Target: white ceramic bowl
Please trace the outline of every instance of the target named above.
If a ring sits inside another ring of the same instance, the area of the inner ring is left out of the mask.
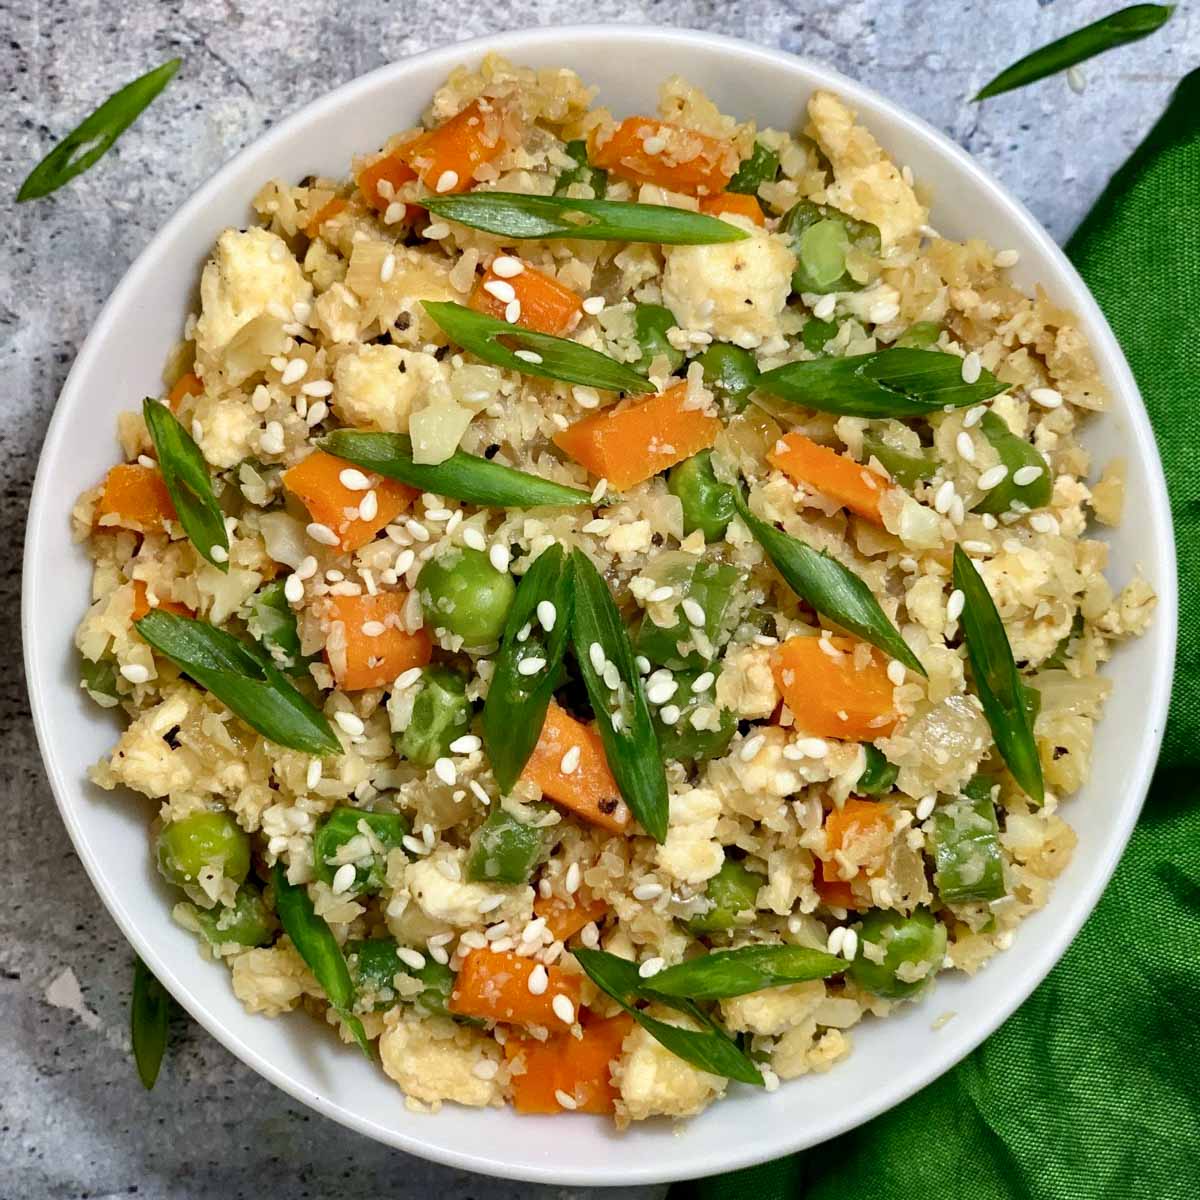
[[[628,1185],[713,1174],[807,1147],[851,1128],[910,1095],[970,1052],[1016,1008],[1055,964],[1097,901],[1138,815],[1157,754],[1168,701],[1176,619],[1175,565],[1165,489],[1152,435],[1131,374],[1102,316],[1072,267],[1034,219],[956,146],[927,125],[826,67],[715,35],[655,28],[577,27],[525,31],[454,45],[380,69],[329,94],[276,127],[214,176],[160,231],[109,299],[68,377],[45,443],[32,500],[24,565],[23,633],[32,708],[49,778],[74,844],[102,899],[138,953],[189,1012],[242,1060],[310,1107],[371,1137],[433,1160],[493,1175],[572,1185]],[[90,573],[85,557],[70,541],[67,515],[76,491],[100,478],[116,457],[114,416],[158,391],[164,355],[179,336],[203,260],[221,229],[247,223],[250,198],[266,178],[345,173],[352,153],[376,147],[394,130],[412,124],[449,69],[490,49],[531,65],[567,65],[599,87],[599,98],[620,113],[651,111],[660,78],[677,71],[706,90],[723,110],[773,126],[796,129],[814,87],[834,88],[850,102],[886,147],[935,190],[933,223],[951,236],[978,234],[1021,253],[1020,282],[1041,281],[1053,297],[1078,313],[1114,396],[1114,409],[1087,433],[1098,462],[1120,452],[1130,461],[1126,522],[1110,536],[1113,579],[1124,580],[1139,563],[1160,597],[1149,635],[1118,652],[1107,673],[1116,685],[1096,747],[1092,782],[1067,805],[1080,845],[1046,908],[1023,924],[1012,947],[977,976],[940,982],[927,998],[885,1021],[868,1020],[853,1032],[854,1053],[831,1072],[790,1083],[773,1095],[734,1085],[730,1097],[680,1128],[652,1122],[619,1134],[601,1117],[535,1117],[447,1106],[438,1116],[412,1114],[386,1076],[301,1013],[278,1021],[247,1015],[232,994],[227,969],[201,961],[192,936],[171,922],[172,897],[153,869],[145,841],[150,805],[133,796],[104,793],[86,783],[85,769],[111,747],[118,726],[81,693],[70,633],[86,606]],[[932,1019],[951,1009],[956,1016],[935,1033]]]

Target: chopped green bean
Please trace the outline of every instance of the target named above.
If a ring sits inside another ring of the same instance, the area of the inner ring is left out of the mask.
[[[861,952],[848,969],[848,976],[863,989],[888,999],[909,998],[924,988],[942,964],[947,942],[946,928],[925,908],[919,908],[908,916],[893,910],[872,909],[862,920],[860,942],[883,949],[883,962],[876,962]],[[910,978],[904,979],[897,973],[903,969]]]
[[[925,450],[919,452],[905,451],[893,446],[871,431],[863,433],[863,459],[868,462],[873,456],[896,483],[903,487],[912,488],[922,481],[933,477],[937,469],[937,463],[931,451]]]
[[[758,890],[768,882],[765,876],[744,866],[740,861],[727,857],[719,871],[707,881],[705,896],[710,906],[704,913],[690,918],[687,923],[688,930],[694,935],[724,932],[753,923]]]
[[[653,663],[670,669],[699,668],[713,659],[726,630],[726,623],[736,589],[743,576],[736,568],[726,563],[701,561],[671,572],[666,582],[675,589],[676,621],[670,626],[658,626],[647,614],[642,620],[634,645],[635,653],[643,655]],[[694,603],[703,613],[703,624],[692,624],[688,613]]]
[[[345,955],[351,979],[357,995],[359,1011],[384,1011],[399,1002],[410,1002],[417,1011],[429,1016],[450,1016],[447,1006],[456,975],[448,966],[438,963],[426,954],[424,966],[415,969],[401,959],[396,942],[390,938],[372,938],[346,942]],[[424,985],[417,994],[396,990],[395,978],[398,974],[408,976]]]
[[[549,850],[554,834],[554,826],[541,824],[552,811],[551,806],[543,804],[531,805],[529,816],[519,816],[499,804],[494,804],[473,838],[467,865],[467,878],[473,882],[486,882],[512,885],[528,882],[535,868]]]
[[[726,751],[738,724],[733,713],[717,706],[715,695],[715,672],[711,670],[687,670],[675,672],[676,692],[667,703],[651,711],[663,758],[685,762],[698,762],[721,756]],[[703,675],[714,676],[707,686],[696,691],[694,685]],[[663,713],[676,718],[668,723]]]
[[[319,824],[313,836],[314,875],[324,883],[332,885],[339,868],[349,862],[355,866],[353,883],[342,891],[347,895],[377,893],[385,884],[388,852],[402,846],[402,840],[410,831],[410,823],[405,816],[395,813],[373,812],[340,806],[331,811]]]
[[[267,651],[279,668],[291,674],[304,676],[308,673],[307,664],[301,652],[296,616],[286,599],[283,580],[274,580],[263,587],[247,601],[245,613],[248,631]]]
[[[762,184],[774,181],[779,173],[779,154],[760,141],[756,140],[749,156],[742,160],[736,172],[727,186],[727,191],[755,195]]]
[[[608,180],[607,172],[590,164],[588,157],[586,140],[576,139],[566,143],[564,148],[567,155],[575,161],[576,166],[562,170],[559,174],[553,190],[553,195],[564,195],[573,183],[589,185],[594,199],[605,199]]]
[[[250,839],[227,810],[197,812],[164,825],[158,835],[156,852],[158,868],[167,881],[181,887],[196,883],[203,870],[219,870],[224,878],[240,884],[246,877],[250,868]]]
[[[865,744],[866,765],[855,786],[855,792],[864,795],[882,795],[891,791],[894,786],[899,770],[895,764],[890,762],[878,748],[871,744]]]
[[[668,331],[677,325],[676,319],[669,309],[661,305],[649,303],[638,303],[635,307],[633,317],[635,339],[640,349],[640,356],[630,365],[641,374],[647,375],[654,360],[661,356],[666,358],[670,374],[674,372],[682,365],[684,353],[672,346],[667,337]]]
[[[232,944],[248,947],[256,947],[270,944],[274,937],[275,923],[264,902],[258,885],[246,881],[238,890],[234,904],[229,907],[218,905],[210,910],[189,905],[190,911],[205,940],[212,946]]]
[[[934,884],[941,900],[947,904],[997,900],[1006,893],[995,807],[989,795],[978,799],[956,799],[938,808],[933,815]]]
[[[706,450],[673,467],[667,477],[668,490],[682,502],[684,534],[690,534],[699,528],[707,541],[718,541],[723,538],[736,509],[731,486],[716,479],[711,462],[711,452]]]
[[[423,669],[421,678],[414,686],[414,696],[408,723],[403,732],[394,735],[395,748],[401,756],[421,767],[428,768],[448,753],[450,744],[468,732],[472,716],[472,707],[466,695],[467,681],[465,673],[448,665],[434,664]]]
[[[725,403],[727,409],[737,412],[744,408],[750,393],[755,388],[759,372],[753,352],[729,343],[716,342],[709,345],[697,358],[702,368],[704,380]]]
[[[1004,478],[997,486],[990,489],[974,506],[974,511],[996,515],[1006,512],[1017,502],[1029,509],[1041,508],[1049,503],[1053,488],[1053,481],[1049,465],[1037,449],[1023,438],[1012,433],[1003,419],[989,410],[984,414],[979,424],[980,430],[999,456],[1000,464],[1008,470]],[[1032,479],[1020,482],[1016,478],[1019,473],[1036,472]]]

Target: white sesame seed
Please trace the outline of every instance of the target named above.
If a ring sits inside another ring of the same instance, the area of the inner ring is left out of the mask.
[[[383,220],[386,225],[394,224],[400,222],[406,214],[407,210],[407,205],[402,201],[397,201],[393,200],[388,205],[384,212]]]
[[[1066,70],[1066,77],[1068,85],[1073,92],[1077,94],[1082,94],[1086,88],[1086,76],[1081,67],[1077,65],[1073,65]]]
[[[603,681],[609,689],[614,690],[620,686],[621,681],[619,671],[615,663],[611,662],[606,662],[602,675]]]
[[[973,384],[979,380],[981,374],[982,366],[979,354],[975,351],[971,351],[964,357],[961,367],[961,377],[964,383]]]
[[[405,523],[405,529],[414,540],[421,542],[428,542],[430,537],[428,529],[421,523],[414,519],[409,518]]]
[[[462,536],[463,543],[470,548],[480,552],[486,551],[486,541],[482,532],[473,525],[464,529]]]
[[[633,888],[632,892],[633,898],[643,901],[651,901],[656,899],[662,895],[664,889],[660,883],[652,881],[639,884]]]
[[[441,781],[448,786],[453,786],[457,781],[457,770],[452,760],[445,757],[439,757],[434,763],[434,772]]]
[[[582,409],[593,409],[598,407],[600,398],[596,389],[583,385],[577,385],[571,389],[575,401]]]
[[[480,749],[482,745],[481,739],[477,735],[466,734],[452,741],[449,745],[449,750],[456,754],[470,754]]]
[[[201,422],[197,419],[193,419],[191,425],[191,434],[194,441],[199,442],[203,440],[204,432]]]
[[[309,408],[306,419],[306,423],[309,428],[313,428],[324,420],[328,413],[328,407],[324,401],[320,400]]]
[[[402,838],[402,845],[411,853],[418,856],[427,853],[428,849],[420,839],[410,835],[404,835]]]
[[[593,669],[597,674],[602,673],[606,662],[606,657],[603,649],[598,642],[594,642],[589,645],[588,651],[589,659]]]
[[[659,712],[659,717],[663,724],[670,726],[675,725],[680,718],[681,714],[681,710],[679,706],[674,704],[663,705]]]
[[[740,761],[749,762],[755,757],[761,748],[765,741],[765,737],[761,734],[755,734],[745,741],[740,749],[739,754]]]
[[[959,432],[956,439],[956,448],[959,455],[966,461],[972,463],[975,461],[976,455],[974,443],[969,433],[964,430]]]
[[[887,675],[890,682],[895,686],[901,686],[905,682],[906,676],[906,669],[903,664],[895,660],[891,660],[888,665],[887,670]]]
[[[225,547],[215,544],[210,547],[210,554],[212,561],[219,564],[227,562],[229,557],[228,551]]]
[[[691,686],[692,692],[698,694],[706,691],[715,683],[715,674],[710,671],[705,671],[694,680]]]
[[[1044,534],[1057,534],[1061,531],[1057,519],[1049,513],[1035,513],[1029,517],[1029,524],[1036,532]]]
[[[536,614],[539,622],[547,633],[554,630],[557,617],[557,609],[553,602],[546,600],[541,600],[536,607]]]
[[[522,308],[520,300],[514,299],[506,303],[504,311],[504,318],[507,323],[511,324],[515,324],[519,321],[522,312]]]
[[[824,321],[829,319],[835,311],[837,300],[835,295],[831,293],[821,297],[813,307],[813,314],[816,319]]]
[[[647,155],[658,155],[666,148],[667,142],[665,138],[660,135],[652,134],[643,139],[642,144],[642,148]]]
[[[356,468],[347,468],[340,471],[339,480],[342,486],[351,491],[366,491],[371,488],[371,483],[367,476]]]
[[[523,643],[527,641],[532,631],[532,624],[528,622],[521,627],[516,636],[518,642]]]
[[[581,757],[581,748],[577,745],[571,747],[565,752],[560,761],[560,770],[562,774],[567,775],[573,774],[577,769],[579,765]]]
[[[668,585],[664,585],[656,588],[646,597],[648,603],[660,603],[671,599],[675,596],[674,588]]]
[[[471,780],[469,784],[471,790],[478,800],[485,806],[490,804],[491,798],[484,787],[476,780]]]
[[[655,956],[646,960],[639,965],[638,972],[640,978],[649,978],[658,973],[665,967],[665,960],[659,956]]]
[[[146,683],[150,677],[149,669],[140,663],[127,663],[120,666],[120,673],[129,682],[137,685]]]
[[[344,893],[352,887],[356,878],[356,866],[352,863],[346,863],[338,867],[331,884],[331,891],[335,894],[339,895]]]
[[[367,638],[376,638],[382,636],[386,631],[386,627],[382,622],[374,620],[364,622],[361,626],[361,631]]]
[[[435,191],[440,194],[448,192],[457,186],[459,182],[459,177],[456,171],[450,170],[446,170],[441,173],[436,182]]]
[[[656,706],[664,704],[672,698],[678,689],[678,683],[673,679],[659,680],[647,687],[646,695],[648,702]]]
[[[981,421],[987,410],[985,406],[975,406],[967,411],[964,417],[963,424],[964,429],[969,429],[975,427]]]
[[[605,299],[601,296],[590,296],[582,301],[582,310],[589,315],[597,315],[604,310],[606,304]]]
[[[1028,465],[1018,469],[1012,475],[1013,483],[1019,486],[1026,486],[1033,483],[1043,474],[1043,468],[1035,465]]]
[[[377,494],[373,489],[366,492],[359,504],[359,519],[363,521],[372,521],[378,516],[378,499]]]
[[[320,781],[322,776],[322,764],[321,760],[317,758],[310,759],[306,773],[306,788],[310,791],[316,788]]]
[[[692,627],[704,627],[707,618],[705,611],[697,601],[689,597],[682,602],[682,607],[685,618]]]
[[[493,568],[500,572],[506,572],[510,566],[511,555],[507,546],[496,542],[489,551],[489,560]]]
[[[536,674],[544,669],[546,665],[546,658],[534,656],[521,659],[516,667],[519,675],[528,677]]]
[[[546,921],[544,917],[536,917],[528,922],[522,931],[520,941],[529,943],[540,942],[542,938],[542,934],[546,927]]]
[[[315,398],[322,397],[326,397],[332,394],[333,388],[333,384],[327,380],[315,380],[301,386],[301,392],[306,396]]]
[[[402,947],[397,947],[397,957],[413,970],[421,970],[426,964],[425,956],[413,948],[400,946]]]
[[[593,505],[597,504],[603,499],[608,487],[608,480],[602,477],[597,483],[590,496],[590,501]]]
[[[935,794],[928,794],[919,801],[915,811],[915,816],[918,821],[925,821],[932,813],[936,805],[937,798]]]
[[[398,576],[406,574],[413,564],[415,560],[415,555],[412,549],[404,549],[397,557],[394,568]]]
[[[576,893],[580,885],[582,872],[578,862],[572,862],[569,866],[566,872],[564,882],[565,890],[570,894]]]
[[[281,375],[281,383],[286,386],[297,382],[304,377],[308,369],[308,362],[302,358],[293,358],[287,364]]]
[[[955,621],[961,616],[965,603],[965,593],[960,589],[955,589],[951,594],[948,600],[946,612],[947,621],[951,622]]]
[[[637,655],[635,658],[635,665],[639,674],[644,675],[648,675],[651,669],[651,664],[648,658],[643,655]]]
[[[569,1110],[575,1110],[577,1107],[577,1102],[574,1097],[561,1089],[556,1089],[554,1095],[557,1102],[562,1108]],[[555,1000],[564,998],[558,997]]]
[[[339,544],[339,537],[334,531],[324,524],[313,522],[306,525],[306,532],[311,539],[325,546],[335,546]]]
[[[858,937],[857,932],[853,929],[847,929],[842,943],[841,952],[842,956],[848,961],[853,961],[857,955],[858,943]]]
[[[534,365],[541,364],[543,360],[541,355],[533,351],[524,349],[519,349],[514,351],[514,356],[524,361]]]
[[[961,543],[963,550],[971,554],[985,554],[990,552],[992,548],[990,543],[984,541],[967,539]]]
[[[1001,463],[981,473],[977,481],[977,486],[982,490],[987,491],[999,485],[1008,476],[1008,468]]]
[[[934,501],[934,507],[937,512],[944,515],[949,509],[955,496],[955,488],[953,480],[947,480],[940,485],[935,494]]]
[[[491,264],[491,272],[502,279],[508,279],[518,277],[524,270],[524,264],[518,259],[511,256],[502,255],[496,257]]]
[[[548,988],[548,974],[545,967],[540,963],[534,966],[527,979],[527,990],[534,995],[543,995]]]
[[[142,466],[146,468],[153,469],[158,466],[156,460],[145,454],[140,454],[137,459],[138,465]]]
[[[481,915],[485,915],[489,912],[493,911],[503,903],[505,898],[502,894],[497,893],[486,897],[478,903],[477,910]]]
[[[1014,249],[1005,249],[1000,251],[995,255],[994,260],[996,266],[1002,268],[1009,268],[1015,265],[1020,260],[1020,255],[1018,251]]]
[[[795,740],[794,744],[804,757],[817,758],[824,757],[828,752],[828,744],[824,739],[816,737],[803,737]]]
[[[1048,409],[1055,409],[1061,406],[1063,402],[1062,396],[1056,389],[1045,387],[1033,388],[1030,394],[1030,398],[1042,407]]]
[[[301,562],[297,568],[295,573],[299,579],[306,580],[310,578],[316,573],[318,564],[316,558],[308,554]]]
[[[515,289],[511,284],[502,279],[494,279],[486,282],[483,286],[484,291],[503,303],[508,304],[516,299]]]
[[[827,952],[832,955],[839,955],[843,945],[846,933],[846,928],[842,926],[835,926],[829,933],[827,941]]]
[[[335,714],[334,719],[341,729],[351,737],[362,736],[365,726],[360,717],[350,711],[340,711]]]
[[[496,1060],[489,1058],[484,1058],[474,1064],[472,1068],[472,1072],[474,1076],[483,1080],[490,1080],[494,1078],[498,1072],[499,1066]]]

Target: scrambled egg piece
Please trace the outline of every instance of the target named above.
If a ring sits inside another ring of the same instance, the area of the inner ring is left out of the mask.
[[[811,1020],[815,1012],[825,998],[825,986],[821,979],[753,992],[721,1001],[721,1010],[730,1031],[772,1036],[778,1036]]]
[[[716,874],[724,861],[724,852],[717,838],[717,827],[721,812],[720,797],[709,788],[694,788],[686,792],[669,797],[670,821],[666,842],[656,850],[658,865],[680,882],[699,884]]]
[[[625,1040],[622,1057],[613,1068],[613,1080],[620,1093],[619,1109],[632,1121],[658,1115],[681,1117],[696,1115],[725,1091],[726,1080],[695,1068],[666,1049],[639,1026],[634,1028]],[[688,1023],[679,1013],[661,1008],[650,1010],[650,1015],[682,1026]]]
[[[502,898],[502,904],[489,912],[489,920],[528,918],[532,911],[533,889],[526,885],[506,886],[468,882],[463,878],[467,852],[441,847],[433,855],[410,864],[405,874],[406,886],[412,898],[429,918],[460,928],[476,926],[482,921],[480,904],[496,895]]]
[[[771,667],[771,651],[763,647],[752,646],[731,651],[727,654],[716,685],[716,701],[720,707],[728,709],[741,719],[760,719],[772,716],[780,698]]]
[[[499,1068],[502,1053],[498,1044],[488,1035],[445,1019],[423,1019],[402,1008],[394,1008],[384,1017],[387,1027],[379,1039],[380,1058],[384,1071],[412,1099],[437,1108],[446,1100],[473,1107],[503,1104],[502,1088],[495,1070],[486,1079],[475,1072],[483,1062],[493,1063]],[[490,1068],[483,1068],[486,1076]]]
[[[354,354],[339,358],[334,371],[333,405],[340,418],[351,426],[394,433],[408,431],[410,414],[415,403],[433,399],[440,394],[448,395],[448,368],[429,354],[405,350],[393,345],[365,345]]]
[[[272,947],[251,949],[237,956],[232,962],[232,986],[235,994],[249,1012],[277,1016],[294,1008],[304,994],[322,998],[324,993],[294,947],[285,941]]]

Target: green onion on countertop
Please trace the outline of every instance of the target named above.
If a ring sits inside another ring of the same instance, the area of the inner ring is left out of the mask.
[[[170,995],[139,957],[135,956],[130,1015],[130,1026],[132,1049],[138,1076],[147,1091],[153,1088],[158,1077],[168,1038],[171,1003]]]

